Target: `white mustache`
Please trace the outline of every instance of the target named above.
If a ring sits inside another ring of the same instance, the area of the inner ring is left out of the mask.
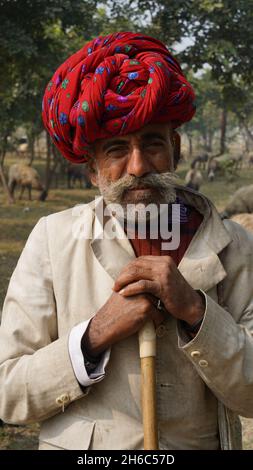
[[[138,177],[126,175],[117,181],[111,182],[105,179],[99,175],[99,186],[102,194],[107,202],[115,203],[120,201],[123,195],[124,191],[141,187],[149,187],[157,189],[159,193],[163,196],[167,193],[168,189],[174,186],[175,183],[178,176],[173,173],[169,172],[165,172],[163,173],[152,173],[148,175],[142,177]]]

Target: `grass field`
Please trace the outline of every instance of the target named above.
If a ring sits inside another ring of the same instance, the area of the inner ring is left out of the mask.
[[[60,181],[59,188],[51,190],[47,201],[43,203],[36,200],[30,201],[25,199],[22,201],[17,201],[14,205],[8,206],[0,186],[0,190],[0,294],[0,308],[1,308],[6,292],[9,280],[18,258],[27,238],[33,227],[40,217],[54,213],[84,202],[91,200],[97,192],[95,189],[88,190],[80,189],[67,190],[65,181]],[[215,204],[219,211],[223,210],[230,196],[240,187],[246,185],[251,184],[253,180],[253,170],[243,169],[237,177],[232,181],[227,181],[223,178],[220,178],[216,181],[212,183],[205,182],[201,188],[201,192],[208,196]],[[10,426],[4,425],[0,430],[0,449],[35,449],[37,445],[38,425],[22,427]],[[244,420],[244,449],[253,449],[253,429],[252,420]],[[178,170],[178,175],[182,181],[187,170],[187,164],[182,164]],[[34,165],[43,174],[43,163],[37,160]],[[33,191],[33,198],[37,197],[36,191]],[[9,160],[8,165],[13,161]]]

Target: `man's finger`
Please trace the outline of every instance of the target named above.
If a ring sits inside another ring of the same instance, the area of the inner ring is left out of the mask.
[[[147,293],[151,294],[159,298],[159,297],[161,290],[160,284],[158,282],[144,279],[129,284],[119,291],[119,295],[120,294],[126,297],[138,294],[142,294]]]
[[[113,288],[116,292],[128,285],[135,282],[143,280],[148,280],[152,281],[153,279],[152,272],[150,269],[146,269],[143,267],[133,266],[129,268],[129,270],[124,272],[120,274],[115,283]]]

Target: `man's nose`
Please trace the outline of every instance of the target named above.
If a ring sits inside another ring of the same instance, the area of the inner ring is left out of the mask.
[[[136,146],[137,147],[134,147],[130,155],[127,167],[127,173],[132,176],[140,177],[145,175],[151,172],[152,170],[150,163],[144,151],[140,148]]]

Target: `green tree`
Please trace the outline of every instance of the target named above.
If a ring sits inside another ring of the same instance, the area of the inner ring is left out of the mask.
[[[0,111],[0,141],[3,165],[7,139],[17,126],[21,124],[27,129],[27,133],[30,140],[30,147],[32,152],[34,139],[42,129],[41,116],[41,105],[42,97],[46,84],[58,65],[64,61],[68,55],[75,51],[91,38],[100,32],[102,20],[97,13],[97,0],[66,0],[62,1],[50,0],[0,0],[0,45],[1,55],[0,78],[0,96],[2,111]]]
[[[184,69],[198,74],[208,63],[211,73],[210,79],[220,86],[220,154],[225,152],[226,133],[229,111],[233,111],[238,108],[247,110],[248,95],[240,91],[248,87],[252,80],[253,74],[253,0],[240,0],[236,1],[226,0],[137,0],[136,2],[126,1],[120,4],[114,2],[113,8],[114,14],[123,15],[125,10],[128,16],[137,19],[139,14],[139,29],[164,41],[172,51],[177,50],[176,43],[180,43],[188,45],[182,51],[178,53],[178,57]]]
[[[197,113],[193,120],[183,126],[183,130],[187,135],[189,143],[189,156],[192,157],[193,153],[193,145],[192,138],[199,138],[201,149],[205,152],[214,152],[213,146],[214,138],[220,127],[219,119],[217,119],[221,111],[221,96],[220,87],[212,80],[210,71],[206,71],[205,73],[198,77],[191,75],[188,77],[194,88],[196,93],[196,97]]]

